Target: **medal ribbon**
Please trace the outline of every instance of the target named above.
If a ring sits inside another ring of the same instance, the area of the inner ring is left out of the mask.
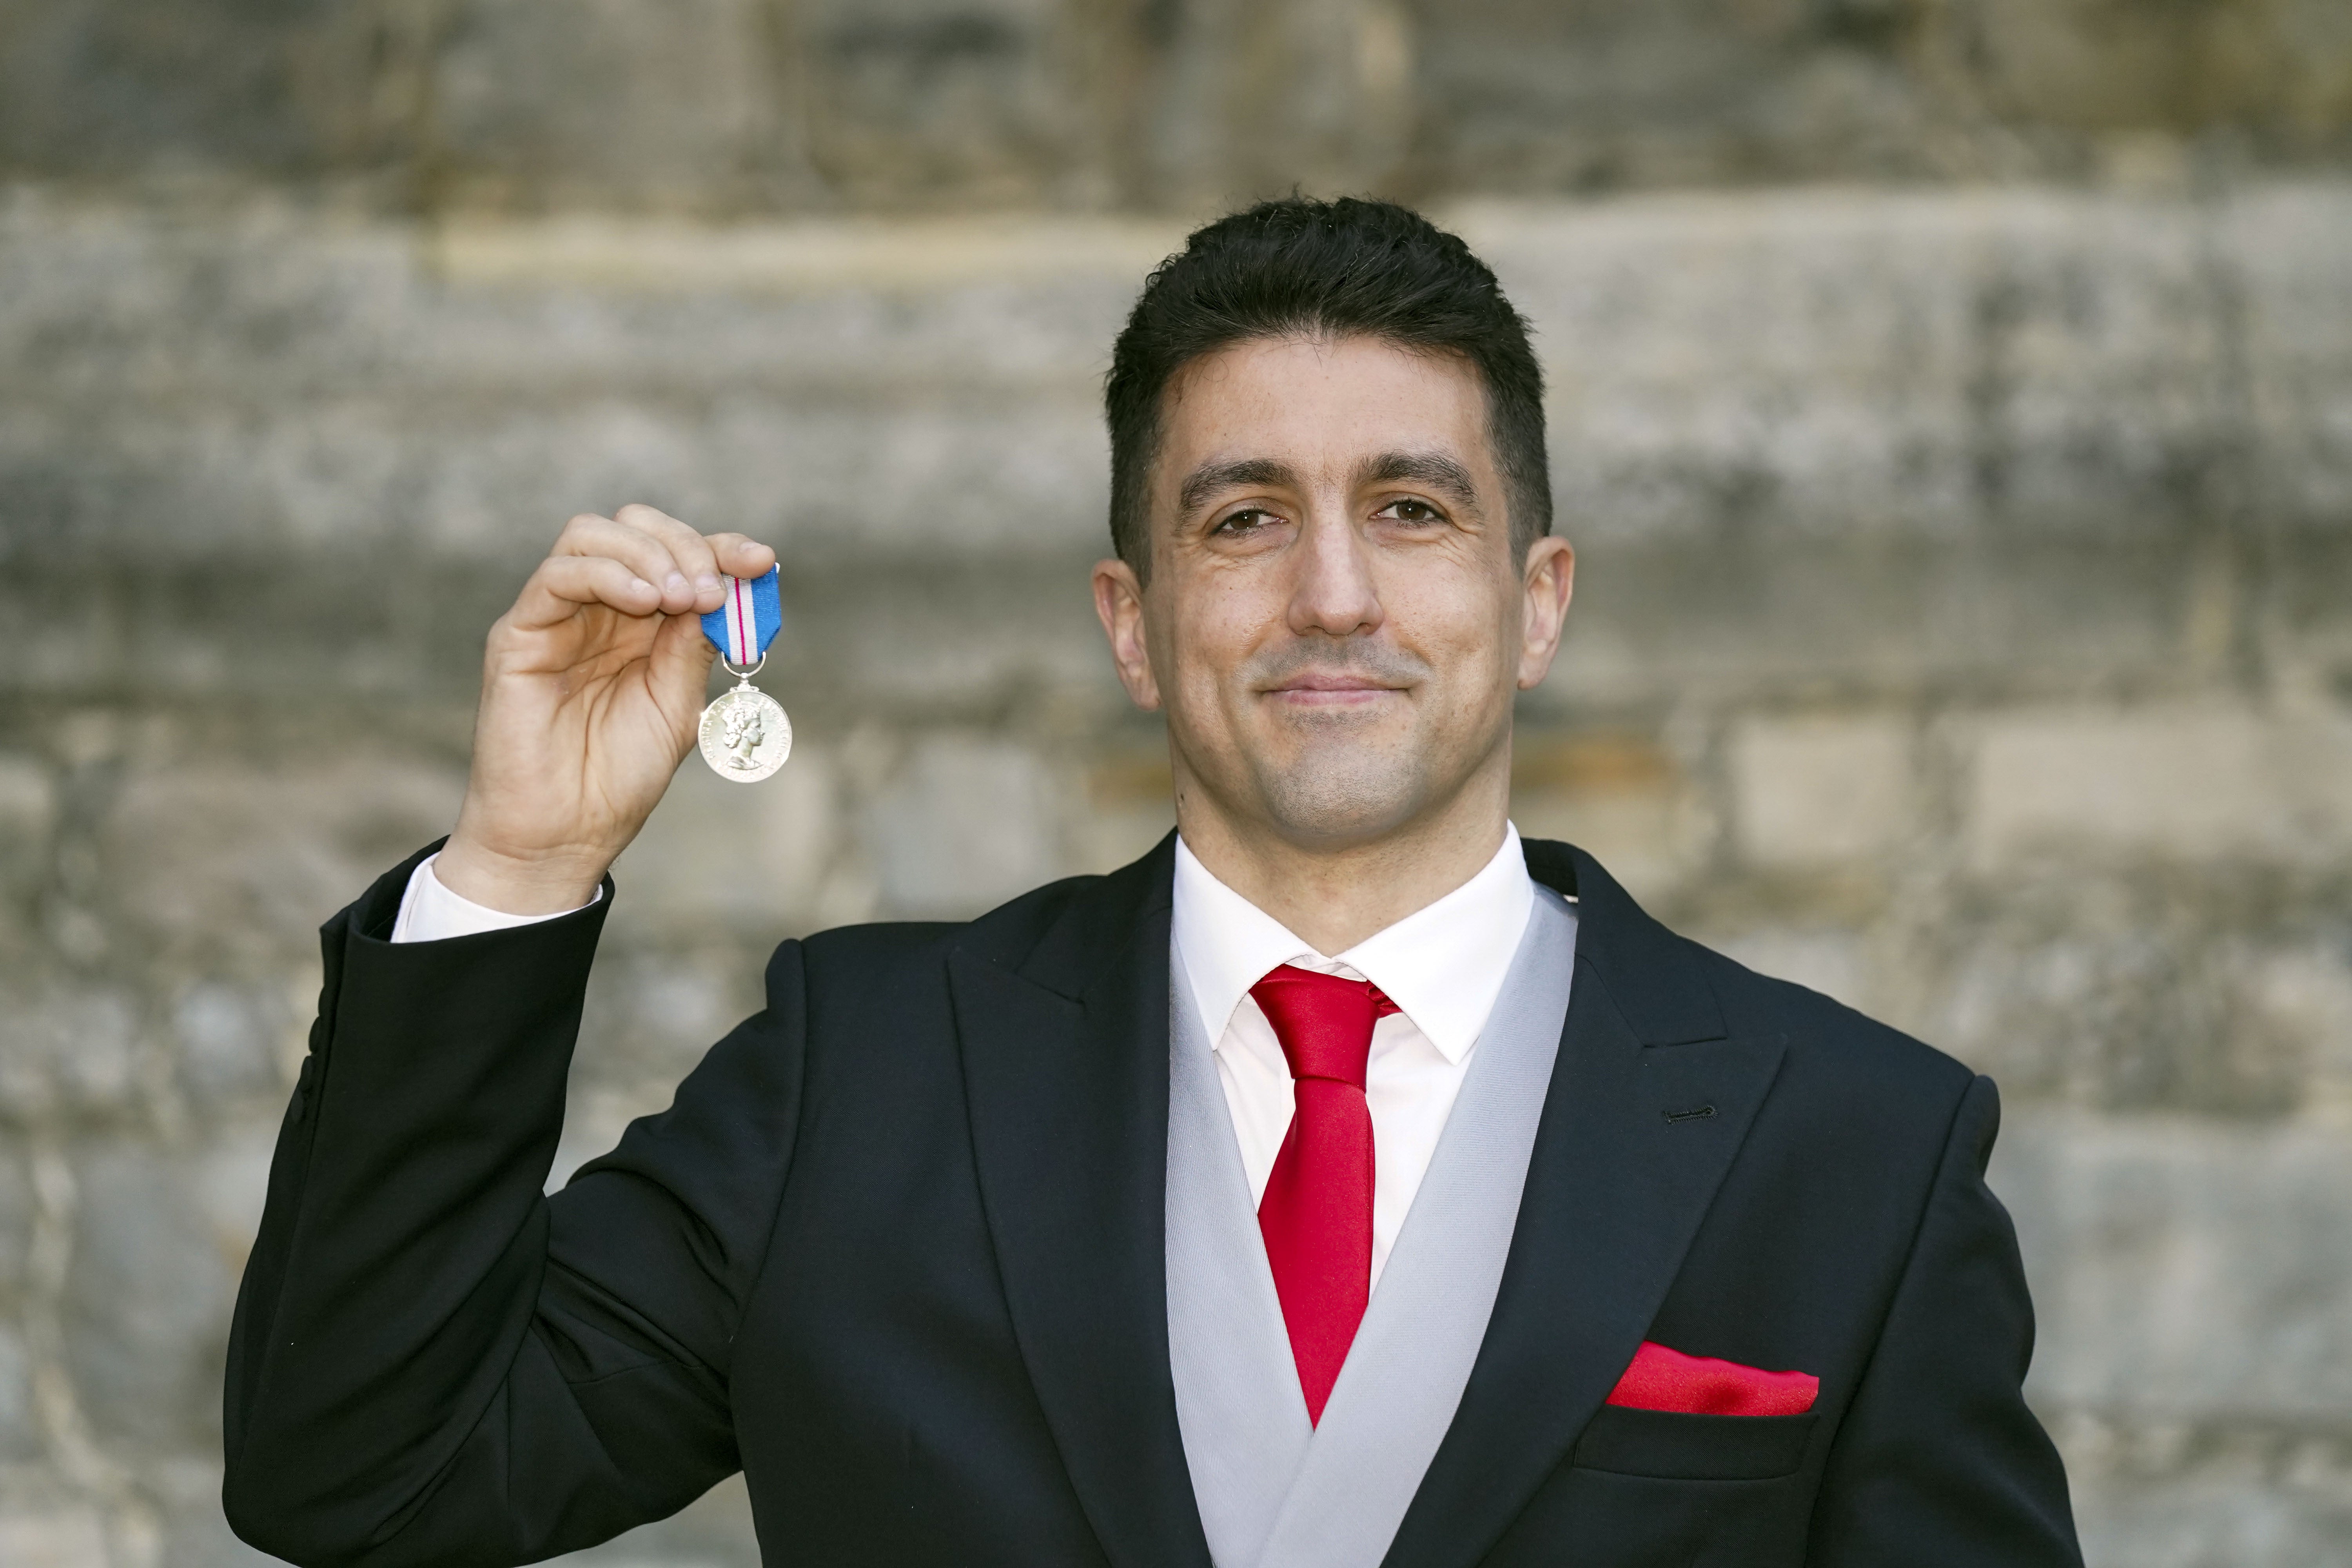
[[[701,615],[700,619],[704,633],[731,665],[747,666],[758,662],[782,626],[778,567],[772,567],[768,574],[753,580],[722,576],[728,597],[719,609]]]

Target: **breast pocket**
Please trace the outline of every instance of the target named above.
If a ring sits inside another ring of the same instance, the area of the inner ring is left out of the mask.
[[[1487,1558],[1483,1568],[1556,1568],[1563,1562],[1618,1568],[1793,1568],[1803,1562],[1811,1490],[1804,1465],[1820,1415],[1739,1417],[1603,1406]]]
[[[1819,1414],[1776,1416],[1738,1416],[1685,1414],[1604,1405],[1589,1424],[1572,1453],[1571,1467],[1616,1474],[1670,1479],[1757,1480],[1785,1477],[1800,1469]]]

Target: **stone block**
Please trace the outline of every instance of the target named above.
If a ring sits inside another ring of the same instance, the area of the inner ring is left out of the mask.
[[[2341,1015],[2348,948],[2340,879],[2228,866],[2165,870],[2074,864],[2021,868],[1989,883],[1958,888],[1902,915],[1917,931],[1909,1026],[2000,1082],[2005,1093],[2114,1109],[2189,1110],[2231,1118],[2338,1115],[2348,1025]]]
[[[172,1035],[177,1048],[178,1084],[198,1103],[210,1106],[252,1095],[274,1095],[286,1089],[286,1067],[307,1048],[308,1019],[296,1016],[286,986],[268,984],[234,984],[216,979],[190,983],[171,1003]]]
[[[0,1102],[25,1116],[121,1112],[136,1096],[142,1035],[139,1001],[134,994],[120,985],[79,984],[62,978],[22,992],[12,1005],[0,1011]]]
[[[1172,777],[1164,742],[1156,747],[1120,751],[1097,758],[1088,771],[1086,794],[1087,810],[1074,820],[1073,865],[1079,869],[1099,873],[1112,871],[1147,854],[1175,825]]]
[[[371,108],[368,26],[400,9],[396,1],[292,8],[240,0],[195,0],[190,4],[105,4],[91,0],[9,0],[0,15],[0,157],[16,168],[86,177],[203,174],[319,174],[342,154],[371,155]]]
[[[1146,268],[1177,230],[1061,219],[718,227],[567,219],[421,234],[389,224],[329,227],[265,212],[203,226],[25,199],[0,218],[15,291],[0,330],[46,367],[39,395],[0,400],[0,450],[26,505],[100,536],[215,547],[238,539],[428,539],[443,549],[541,541],[567,510],[640,492],[760,523],[797,505],[831,522],[793,521],[805,538],[888,546],[963,538],[992,548],[1049,528],[1098,536],[1100,448],[1093,405],[1098,359]],[[2336,488],[2347,346],[2324,327],[2352,201],[2332,184],[2260,188],[2235,199],[2277,245],[2239,243],[2236,207],[2029,192],[1899,196],[1844,192],[1567,205],[1474,205],[1446,216],[1500,270],[1549,356],[1562,525],[1581,541],[1769,525],[1780,537],[1949,531],[1990,512],[2127,539],[2195,520],[2251,474],[2315,519]],[[2248,424],[2232,376],[2256,389],[2258,418]]]
[[[72,1254],[64,1297],[67,1361],[84,1415],[101,1437],[147,1452],[185,1452],[218,1440],[221,1349],[226,1338],[242,1252],[226,1255],[191,1174],[183,1163],[134,1143],[110,1141],[85,1145],[72,1159],[76,1205]]]
[[[341,741],[311,757],[273,765],[198,761],[165,765],[132,738],[132,762],[104,829],[104,857],[120,893],[121,925],[180,962],[305,956],[315,951],[316,927],[408,853],[449,830],[462,793],[461,773],[409,759],[367,758]]]
[[[31,757],[0,753],[0,950],[29,952],[37,921],[37,895],[49,870],[56,809],[54,784],[47,769]]]
[[[117,503],[72,534],[80,549],[148,547],[266,557],[304,538],[388,550],[406,540],[451,556],[512,560],[542,554],[570,516],[645,500],[712,531],[728,525],[794,552],[903,554],[940,545],[973,555],[1100,547],[1108,473],[1097,415],[1086,402],[957,400],[900,408],[885,416],[743,389],[715,409],[682,409],[628,397],[540,403],[537,394],[435,405],[429,393],[400,407],[321,399],[256,425],[219,413],[124,417],[99,435],[76,436],[61,410],[0,409],[0,473],[73,513],[72,488],[109,492]],[[165,684],[188,684],[191,672],[168,668]],[[72,476],[56,470],[65,452],[75,453]]]
[[[1883,856],[1916,827],[1916,805],[1911,725],[1899,716],[1855,715],[1746,719],[1734,727],[1727,747],[1736,836],[1741,853],[1750,863],[1766,868],[1811,868]]]
[[[1524,837],[1569,841],[1594,855],[1639,900],[1664,897],[1685,882],[1703,862],[1713,838],[1714,821],[1702,797],[1668,751],[1649,736],[1603,731],[1565,734],[1530,727],[1515,737],[1511,817]]]
[[[1559,504],[1570,531],[1763,525],[1801,539],[1838,517],[1842,531],[1936,530],[1986,513],[2034,516],[2039,526],[2135,533],[2189,514],[2201,498],[2183,481],[2210,468],[2228,405],[2229,328],[2206,257],[2208,219],[2186,202],[2115,198],[2076,202],[2015,189],[1963,197],[1726,196],[1573,206],[1471,203],[1449,216],[1536,323],[1547,364]]]
[[[2076,1520],[2085,1562],[2095,1568],[2344,1568],[2352,1562],[2352,1489],[2299,1484],[2294,1478],[2253,1482],[2225,1468],[2220,1473],[2166,1478],[2151,1483],[2110,1485],[2095,1479],[2074,1488]]]
[[[2185,184],[2190,139],[2225,125],[2273,156],[2329,156],[2352,114],[2344,82],[2352,37],[2327,0],[2288,0],[2263,7],[2116,8],[2095,0],[1988,0],[1958,9],[1869,1],[1828,11],[1800,4],[1709,0],[1644,5],[1547,6],[1533,0],[1472,0],[1472,4],[1415,5],[1423,177],[1454,188],[1575,190],[1799,179],[1912,179],[2105,167]]]
[[[698,752],[689,754],[646,829],[615,863],[614,876],[632,918],[674,934],[681,924],[761,929],[804,928],[815,910],[825,875],[834,864],[842,835],[841,784],[829,752],[796,732],[793,752],[781,773],[748,786],[723,779],[706,767]],[[772,681],[762,683],[788,701],[791,694]]]
[[[763,8],[754,0],[692,0],[650,6],[639,0],[499,0],[458,5],[439,38],[431,71],[433,155],[457,205],[737,208],[767,194],[761,187],[797,161],[783,141],[775,96],[780,72]]]
[[[2341,931],[2263,954],[2251,964],[2245,990],[2252,1016],[2276,1038],[2294,1042],[2303,1058],[2305,1079],[2303,1108],[2315,1121],[2352,1127],[2352,943]]]
[[[811,156],[835,190],[860,207],[906,207],[954,202],[983,207],[1037,202],[1070,193],[1069,176],[1081,171],[1093,146],[1086,112],[1099,106],[1074,71],[1065,15],[1046,0],[820,0],[797,11],[794,40],[804,52],[800,110]]]
[[[1907,79],[1895,61],[1917,24],[1907,9],[1872,7],[1853,37],[1829,37],[1818,13],[1801,5],[1691,3],[1565,7],[1517,0],[1472,0],[1471,4],[1416,5],[1426,156],[1449,183],[1498,188],[1570,189],[1719,181],[1804,166],[1850,176],[1925,167],[1924,125],[1937,107],[1926,82]]]
[[[2030,1392],[2043,1409],[2084,1408],[2122,1420],[2194,1422],[2201,1418],[2258,1418],[2340,1427],[2352,1396],[2352,1215],[2341,1197],[2352,1185],[2352,1138],[2340,1129],[2275,1124],[2236,1127],[2179,1117],[2104,1118],[2077,1112],[2018,1109],[2007,1119],[1989,1179],[2015,1218],[2037,1307],[2038,1348]]]
[[[2332,538],[2307,532],[2283,545],[2278,595],[2261,628],[2272,649],[2280,687],[2307,700],[2352,705],[2352,597],[2342,590],[2352,579],[2352,534]],[[2344,512],[2352,516],[2352,442],[2347,442]],[[2352,410],[2347,411],[2343,424],[2352,433]]]
[[[33,1395],[30,1362],[24,1338],[4,1313],[0,1315],[0,1462],[22,1465],[43,1458],[45,1447]]]
[[[2290,0],[2255,9],[2112,7],[2095,0],[1985,0],[1973,14],[1979,70],[2008,111],[2043,125],[2105,133],[2155,129],[2189,134],[2231,122],[2276,146],[2309,146],[2352,120],[2352,95],[2342,84],[2352,65],[2352,30],[2325,0]]]
[[[771,924],[721,937],[709,928],[678,927],[656,920],[624,919],[617,905],[596,973],[592,979],[574,1072],[572,1112],[580,1136],[594,1143],[592,1153],[610,1145],[628,1119],[663,1108],[677,1080],[693,1068],[711,1044],[764,1004],[763,972],[779,931]]]
[[[52,178],[359,180],[376,204],[496,200],[753,210],[840,203],[867,209],[1011,203],[1202,207],[1286,187],[1565,192],[1777,181],[1925,180],[2090,171],[2184,184],[2195,138],[2225,130],[2272,161],[2338,157],[2352,108],[2342,82],[2352,43],[2329,0],[2174,9],[1991,0],[1957,9],[1868,0],[1826,11],[1790,0],[1684,0],[1647,6],[1428,0],[1197,0],[1173,12],[1020,0],[828,0],[778,10],[752,0],[547,2],[365,0],[293,8],[239,0],[99,5],[90,0],[10,0],[0,14],[0,158]]]
[[[0,1136],[0,1303],[14,1301],[27,1285],[30,1270],[30,1256],[37,1206],[24,1141],[16,1135]]]
[[[938,918],[970,917],[1055,877],[1066,866],[1064,829],[1070,811],[1063,781],[1030,749],[978,735],[950,733],[919,736],[864,813],[866,847],[877,868],[884,910],[907,916]]]
[[[2234,856],[2295,864],[2338,861],[2352,850],[2352,721],[2328,714],[2273,716],[2220,705],[2168,705],[2134,709],[2074,709],[2002,715],[1979,726],[1968,787],[1969,854],[1986,870],[2038,860],[2131,857],[2191,862]]]
[[[42,864],[57,816],[56,786],[49,768],[34,756],[0,752],[0,873],[5,873],[10,893],[21,893]]]
[[[1145,275],[1185,241],[1182,222],[1151,216],[1056,215],[904,216],[889,219],[822,217],[722,223],[564,212],[541,217],[471,214],[456,216],[423,242],[431,277],[454,290],[445,308],[475,319],[488,335],[432,343],[436,360],[468,363],[493,378],[506,376],[511,333],[542,333],[551,324],[534,291],[566,290],[568,369],[587,368],[597,351],[623,350],[653,311],[732,368],[750,369],[789,331],[799,353],[842,371],[913,370],[896,362],[915,352],[950,378],[985,370],[1065,368],[1067,355],[1096,356]],[[724,338],[708,329],[722,314],[735,330]],[[1056,286],[1050,299],[1031,291],[1041,280]]]
[[[1549,719],[1703,701],[1738,708],[1832,700],[1907,708],[1932,692],[1964,690],[2002,702],[2095,700],[2122,686],[2179,679],[2185,603],[2179,542],[2164,534],[2098,542],[2044,536],[2019,542],[1962,526],[1944,537],[1815,538],[1772,544],[1677,533],[1694,514],[1683,513],[1651,537],[1580,537],[1583,517],[1564,517],[1561,529],[1578,539],[1582,585],[1555,670],[1529,705]],[[1615,522],[1638,520],[1637,500],[1627,500]]]
[[[2352,193],[2315,183],[2242,194],[2230,203],[2230,220],[2215,237],[2229,251],[2231,272],[2243,279],[2248,413],[2265,451],[2274,454],[2249,480],[2265,508],[2303,521],[2340,542],[2342,519],[2352,515],[2352,389],[2343,368],[2352,362],[2352,280],[2347,280],[2335,233],[2352,210]],[[2282,574],[2290,591],[2321,589],[2345,581],[2341,564],[2315,577],[2292,571]],[[2340,607],[2343,595],[2325,595]]]
[[[19,1511],[0,1511],[0,1559],[17,1568],[108,1568],[110,1562],[103,1518],[97,1510],[85,1507]]]

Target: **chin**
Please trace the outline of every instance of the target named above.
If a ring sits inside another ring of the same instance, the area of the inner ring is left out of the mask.
[[[1416,770],[1398,768],[1382,758],[1377,765],[1364,765],[1373,760],[1361,758],[1355,766],[1298,766],[1263,780],[1262,796],[1267,814],[1283,836],[1294,842],[1342,846],[1373,841],[1412,822],[1431,801],[1430,782]]]

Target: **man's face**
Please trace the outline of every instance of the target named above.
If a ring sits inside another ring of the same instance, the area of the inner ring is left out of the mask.
[[[1188,365],[1166,389],[1151,489],[1151,579],[1140,591],[1115,562],[1097,569],[1097,595],[1127,688],[1141,705],[1165,708],[1181,791],[1197,786],[1228,819],[1263,828],[1300,847],[1339,847],[1377,840],[1453,802],[1475,776],[1497,781],[1506,768],[1513,693],[1548,669],[1567,596],[1567,545],[1547,539],[1521,564],[1513,559],[1504,489],[1488,438],[1486,400],[1475,370],[1459,358],[1418,355],[1376,339],[1259,340],[1235,345]]]

